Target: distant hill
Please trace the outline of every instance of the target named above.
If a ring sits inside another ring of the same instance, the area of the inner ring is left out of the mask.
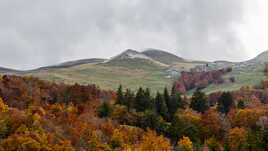
[[[231,76],[236,79],[236,83],[230,83],[228,82],[220,85],[216,84],[209,85],[209,86],[203,90],[208,93],[220,90],[232,90],[241,88],[242,86],[253,85],[265,78],[262,73],[264,63],[268,58],[268,51],[267,51],[248,61],[242,62],[214,61],[216,62],[195,61],[191,61],[162,50],[154,49],[149,49],[142,52],[135,50],[129,49],[109,59],[98,59],[98,58],[70,61],[59,64],[26,71],[21,71],[5,68],[0,68],[0,74],[14,74],[23,76],[28,75],[39,77],[41,79],[59,83],[63,83],[72,84],[77,83],[85,85],[93,83],[104,89],[111,89],[115,90],[121,83],[126,88],[130,88],[134,90],[138,89],[141,86],[150,88],[154,93],[157,91],[162,91],[166,87],[171,87],[174,80],[180,76],[182,71],[194,71],[198,72],[222,69],[228,67],[232,67],[233,71],[223,76],[226,82]],[[188,92],[187,94],[191,94],[193,92]]]
[[[39,70],[52,69],[67,68],[73,67],[79,65],[91,63],[101,63],[105,61],[106,59],[93,58],[91,59],[84,59],[73,61],[71,61],[65,62],[57,65],[42,67],[34,70]]]
[[[138,89],[140,86],[145,87],[149,87],[153,92],[161,91],[166,87],[170,88],[172,84],[174,79],[179,76],[180,72],[202,64],[189,62],[179,57],[170,53],[166,53],[162,51],[157,50],[141,52],[135,50],[129,49],[109,59],[87,59],[72,61],[67,62],[56,65],[38,68],[38,69],[16,73],[18,75],[32,75],[40,78],[41,79],[55,82],[59,83],[63,82],[69,84],[79,83],[86,85],[92,83],[94,83],[104,89],[111,89],[115,90],[121,83],[125,88],[130,88],[134,90]],[[172,63],[167,62],[168,58],[172,58]]]
[[[1,74],[8,73],[19,73],[23,71],[21,71],[8,68],[0,67],[0,72]]]
[[[185,60],[184,59],[173,54],[169,53],[165,51],[154,49],[148,49],[144,51],[141,53],[153,59],[162,63],[170,65],[177,62],[185,62]]]
[[[262,80],[265,80],[266,78],[263,73],[264,65],[264,63],[268,61],[268,51],[265,51],[254,58],[247,61],[239,62],[220,61],[210,62],[212,63],[207,63],[203,65],[195,67],[191,70],[199,72],[217,70],[230,67],[234,70],[233,71],[223,76],[226,82],[230,78],[234,77],[236,82],[235,83],[227,82],[221,85],[213,84],[204,89],[205,92],[209,93],[217,91],[229,91],[239,89],[244,86],[252,85],[256,85],[258,83]],[[190,95],[193,92],[191,91],[187,93]]]
[[[251,60],[251,61],[264,62],[268,62],[268,50],[264,52],[258,55],[258,56]]]
[[[122,53],[106,61],[105,61],[103,65],[112,66],[120,66],[124,67],[140,69],[143,68],[156,68],[167,67],[170,65],[164,64],[164,63],[157,60],[155,60],[149,56],[146,55],[140,52],[134,50],[128,49]]]

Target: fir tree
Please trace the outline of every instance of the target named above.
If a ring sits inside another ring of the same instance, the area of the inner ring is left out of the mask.
[[[121,104],[121,106],[124,102],[124,97],[122,89],[122,85],[120,85],[117,91],[117,97],[116,104]]]
[[[197,88],[193,95],[190,106],[192,109],[197,111],[203,113],[207,110],[209,109],[207,98],[205,96],[205,92],[204,94],[201,90],[201,88]]]
[[[166,103],[167,107],[171,106],[169,104],[170,100],[170,96],[167,88],[165,86],[164,93],[164,99]]]
[[[131,111],[129,110],[133,107],[134,99],[135,101],[135,96],[133,92],[129,89],[127,89],[125,93],[124,98],[126,101],[124,101],[124,105],[127,106],[128,112]]]
[[[223,93],[220,97],[218,102],[218,106],[217,107],[218,111],[226,114],[229,112],[230,108],[233,104],[234,102],[232,96],[230,92],[223,92]]]
[[[167,118],[168,114],[167,115],[168,110],[165,102],[162,95],[158,92],[157,93],[155,100],[155,104],[157,113],[159,114],[165,119]]]
[[[110,106],[107,102],[105,102],[100,106],[99,111],[99,115],[98,113],[99,117],[111,117],[112,112],[112,108]]]
[[[138,112],[142,112],[146,110],[146,109],[150,109],[151,108],[151,104],[150,95],[149,97],[148,92],[146,92],[141,88],[139,88],[138,92],[136,94],[134,106],[135,108]]]

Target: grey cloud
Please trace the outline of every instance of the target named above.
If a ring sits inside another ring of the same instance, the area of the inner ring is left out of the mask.
[[[128,48],[140,49],[145,48],[158,48],[172,51],[185,58],[208,60],[222,59],[235,60],[243,58],[240,53],[243,49],[234,29],[235,25],[241,22],[244,13],[243,0],[178,0],[135,0],[131,1],[117,0],[44,0],[28,0],[24,1],[18,0],[0,0],[0,66],[5,66],[17,68],[31,68],[58,63],[63,61],[81,58],[102,57],[109,57],[118,53]]]

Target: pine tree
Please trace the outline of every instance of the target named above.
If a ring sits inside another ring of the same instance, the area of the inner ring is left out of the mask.
[[[121,106],[124,102],[124,97],[122,89],[122,85],[120,85],[117,91],[117,97],[116,104],[121,104]]]
[[[105,102],[100,106],[99,111],[99,115],[98,113],[99,117],[111,117],[112,112],[112,108],[110,106],[107,102]]]
[[[203,113],[207,110],[209,109],[207,98],[205,96],[205,92],[204,94],[201,90],[201,88],[197,88],[192,97],[192,100],[190,106],[191,108],[199,112]]]
[[[155,104],[157,113],[161,115],[164,119],[166,119],[168,115],[168,110],[165,102],[162,95],[158,92],[157,93],[155,100]]]
[[[169,104],[170,100],[170,96],[167,88],[165,86],[164,93],[164,99],[166,103],[167,107],[171,106]]]
[[[150,129],[155,130],[158,128],[159,128],[160,122],[160,116],[158,116],[155,112],[148,110],[147,110],[141,118],[139,122],[140,122],[141,128],[143,128],[145,130],[149,127]]]
[[[218,102],[218,106],[217,107],[218,111],[226,114],[229,112],[230,108],[233,104],[234,102],[232,96],[230,92],[223,92],[223,93],[220,97]]]
[[[135,96],[133,92],[129,89],[127,89],[125,94],[124,97],[124,99],[127,101],[124,101],[124,105],[126,105],[129,113],[130,109],[133,107],[134,99],[135,101]]]
[[[184,108],[185,104],[186,104],[179,93],[175,90],[174,86],[173,86],[170,98],[168,99],[170,99],[168,105],[169,103],[168,109],[170,114],[172,115],[176,112],[178,108]]]
[[[138,92],[136,94],[134,106],[135,108],[138,112],[142,112],[146,110],[146,109],[150,109],[151,108],[151,104],[150,95],[149,97],[148,92],[146,92],[141,88],[139,88]]]

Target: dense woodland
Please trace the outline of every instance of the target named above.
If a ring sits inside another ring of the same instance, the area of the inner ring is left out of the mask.
[[[117,92],[101,90],[94,85],[83,86],[78,84],[73,85],[57,84],[39,80],[33,77],[20,77],[8,75],[0,76],[0,151],[95,151],[187,151],[268,151],[268,82],[262,81],[259,85],[243,87],[239,90],[228,92],[218,92],[206,95],[202,92],[202,88],[198,85],[192,97],[182,96],[180,91],[174,86],[171,90],[165,89],[164,92],[158,92],[155,96],[150,93],[150,89],[140,88],[136,93],[119,85]],[[268,75],[268,66],[264,69],[264,74]]]

